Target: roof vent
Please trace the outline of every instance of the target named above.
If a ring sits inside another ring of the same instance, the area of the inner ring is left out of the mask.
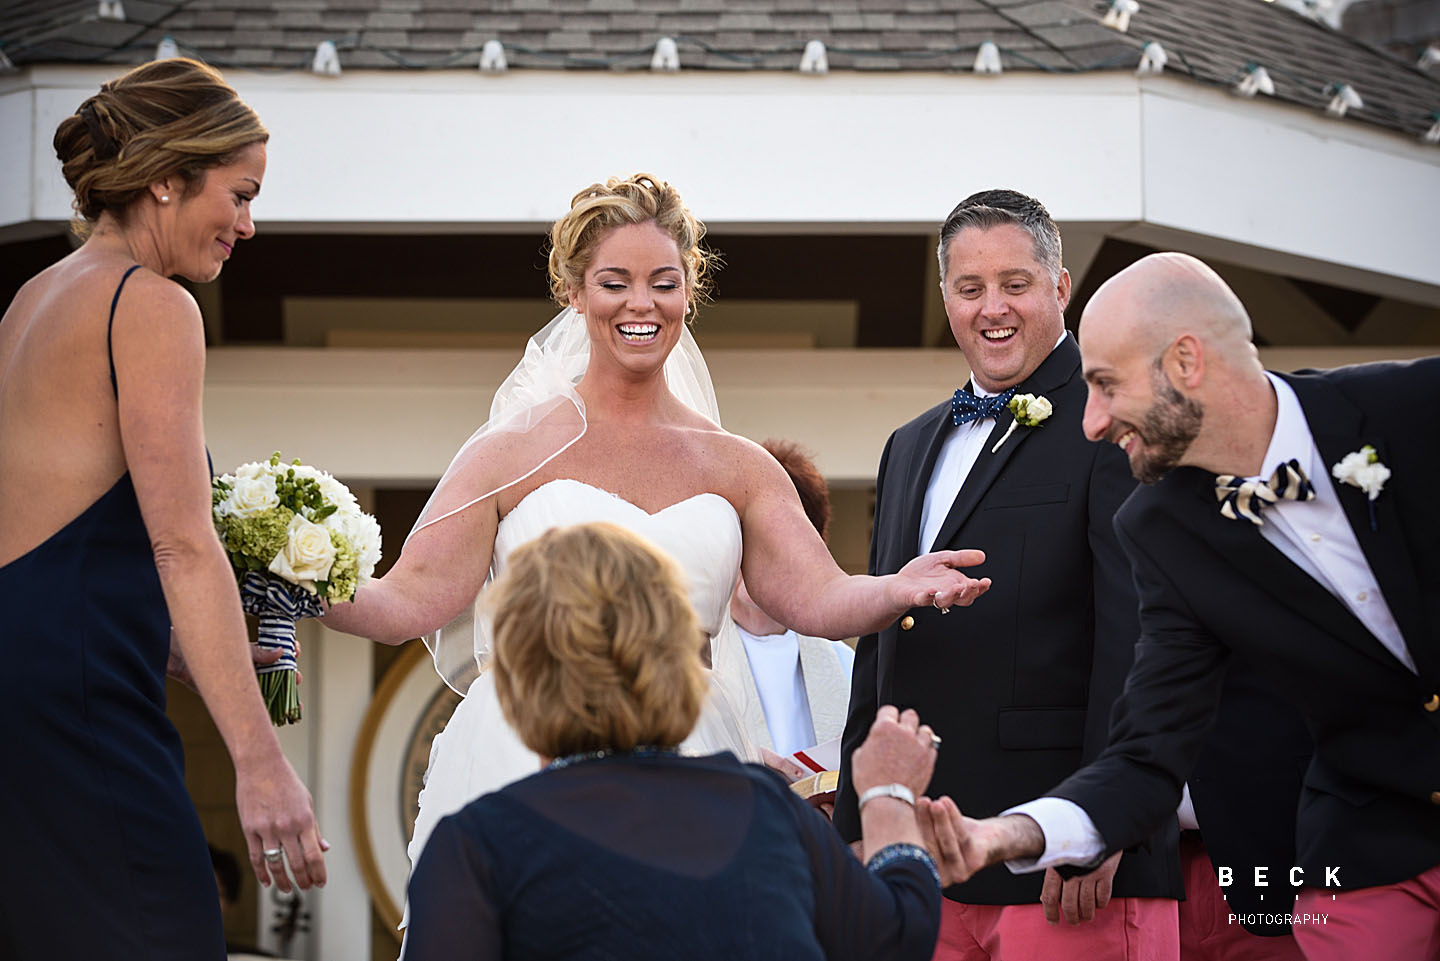
[[[1333,96],[1326,108],[1326,112],[1332,116],[1343,117],[1349,109],[1361,109],[1364,105],[1360,96],[1350,84],[1344,83],[1336,83],[1327,88],[1327,92],[1333,92]]]
[[[980,45],[974,63],[973,69],[975,73],[988,74],[1001,74],[1002,68],[998,47],[993,41],[987,40]]]
[[[325,76],[341,76],[341,66],[337,48],[333,41],[325,40],[317,45],[310,69],[315,74]]]
[[[812,39],[806,45],[798,68],[802,73],[823,74],[828,73],[828,60],[825,44],[817,39]]]
[[[1162,73],[1168,60],[1168,55],[1160,43],[1152,40],[1144,46],[1141,58],[1136,71],[1137,75],[1152,74],[1158,74]]]
[[[668,72],[677,72],[680,68],[678,53],[678,48],[674,39],[669,37],[660,37],[656,44],[651,63],[651,71]]]
[[[1140,6],[1137,0],[1112,0],[1110,7],[1102,19],[1102,24],[1121,32],[1127,32],[1131,16],[1139,11]]]
[[[1265,67],[1252,63],[1246,67],[1247,72],[1245,76],[1235,84],[1234,91],[1239,95],[1245,97],[1253,97],[1258,93],[1273,96],[1275,92],[1275,87]]]
[[[480,56],[479,68],[482,72],[494,74],[507,72],[508,65],[503,45],[498,39],[490,39],[484,44]]]

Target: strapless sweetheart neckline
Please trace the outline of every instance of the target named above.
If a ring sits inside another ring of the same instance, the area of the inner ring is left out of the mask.
[[[652,513],[605,488],[567,477],[545,482],[521,498],[498,523],[491,559],[492,574],[499,575],[514,550],[556,527],[593,522],[616,524],[640,536],[670,558],[683,580],[700,627],[712,637],[728,623],[729,602],[738,577],[743,550],[740,516],[731,503],[720,494],[702,491]],[[433,742],[430,764],[410,847],[413,861],[437,821],[474,798],[538,770],[538,757],[521,743],[500,710],[492,673],[486,670],[472,684],[444,730]],[[713,681],[697,727],[681,748],[689,753],[708,754],[725,749],[751,760],[754,754],[727,694]],[[473,652],[483,662],[489,653],[485,635],[472,629],[469,636],[478,642]]]
[[[652,512],[638,505],[619,494],[598,486],[573,478],[556,478],[541,484],[521,498],[500,521],[502,523],[514,515],[530,499],[541,492],[556,485],[574,485],[605,496],[629,507],[648,517],[658,517],[670,511],[682,508],[695,501],[705,498],[715,498],[722,502],[728,510],[738,518],[738,512],[727,498],[715,492],[700,492]]]

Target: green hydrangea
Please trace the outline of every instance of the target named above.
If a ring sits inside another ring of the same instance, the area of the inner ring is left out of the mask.
[[[357,555],[342,534],[331,530],[330,539],[336,550],[328,582],[321,592],[331,601],[348,601],[353,599],[358,583],[359,564]]]
[[[288,540],[288,528],[295,511],[280,505],[248,518],[228,517],[217,520],[217,528],[236,569],[261,571],[268,569],[269,561],[284,548]]]

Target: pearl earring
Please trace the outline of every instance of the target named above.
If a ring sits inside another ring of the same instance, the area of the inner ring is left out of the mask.
[[[161,203],[168,203],[170,199],[168,195],[162,195],[160,199]]]

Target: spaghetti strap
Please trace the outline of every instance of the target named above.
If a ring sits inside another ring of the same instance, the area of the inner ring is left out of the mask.
[[[115,314],[121,292],[127,280],[142,265],[136,264],[128,268],[118,285],[112,299],[107,328],[107,353],[109,361],[109,370],[113,389],[118,399],[118,384],[113,357],[113,344],[112,339]]]

